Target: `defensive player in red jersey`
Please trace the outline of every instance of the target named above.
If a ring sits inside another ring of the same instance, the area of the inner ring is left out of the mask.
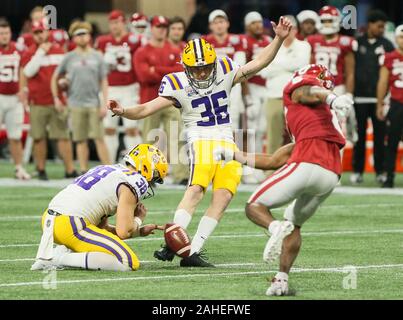
[[[292,79],[284,90],[284,109],[287,127],[295,145],[287,164],[277,171],[258,187],[249,199],[245,209],[247,217],[256,224],[268,230],[271,236],[266,245],[263,255],[264,261],[271,263],[280,256],[280,269],[266,293],[268,295],[284,295],[288,293],[288,274],[298,254],[301,244],[301,227],[315,212],[321,203],[330,195],[340,179],[342,168],[340,150],[345,146],[345,139],[342,133],[335,112],[344,114],[352,110],[353,102],[347,95],[337,96],[332,92],[334,85],[334,78],[326,67],[318,65],[308,65],[295,73]],[[275,220],[271,213],[272,209],[280,207],[291,202],[291,204],[286,208],[283,221]],[[266,169],[264,164],[257,156],[255,163],[255,168]]]
[[[397,27],[395,32],[396,36],[397,50],[385,54],[381,61],[380,77],[378,81],[377,96],[378,101],[377,106],[377,117],[381,120],[387,120],[387,140],[385,165],[387,174],[387,179],[383,186],[385,188],[394,188],[395,168],[398,146],[402,136],[403,130],[403,24]],[[385,110],[384,103],[384,99],[388,92],[390,88],[391,96],[390,108],[385,118],[384,112]]]
[[[9,144],[10,152],[15,165],[15,178],[23,180],[31,179],[29,175],[22,166],[22,160],[23,150],[21,141],[24,116],[24,109],[18,98],[19,86],[19,77],[20,53],[17,49],[15,43],[11,41],[12,32],[8,21],[4,20],[0,20],[0,128],[4,121],[6,127]]]
[[[121,102],[120,103],[129,105],[139,103],[139,86],[133,65],[135,51],[141,46],[141,41],[140,36],[128,32],[126,25],[126,20],[123,12],[119,10],[114,10],[109,15],[109,24],[110,34],[99,36],[94,46],[104,54],[104,61],[107,63],[109,71],[108,76],[108,94],[110,98]],[[108,113],[104,119],[105,135],[105,140],[109,154],[109,158],[113,163],[116,159],[119,144],[117,130],[119,118],[114,118]],[[125,129],[124,143],[127,149],[131,149],[136,145],[141,143],[140,131],[138,122],[123,119],[123,125]]]
[[[50,87],[51,79],[54,71],[63,58],[64,54],[64,50],[58,45],[48,41],[48,33],[47,26],[41,22],[35,22],[32,27],[35,44],[28,49],[23,55],[21,61],[22,73],[27,80],[28,96],[30,107],[30,119],[31,129],[30,134],[34,141],[33,151],[39,179],[44,180],[48,179],[45,170],[47,151],[47,137],[58,140],[58,150],[64,162],[66,171],[65,174],[66,178],[75,177],[77,174],[74,169],[72,153],[72,149],[67,122],[67,112],[55,108],[53,96]],[[46,133],[49,127],[49,134]],[[24,81],[19,84],[22,85]]]

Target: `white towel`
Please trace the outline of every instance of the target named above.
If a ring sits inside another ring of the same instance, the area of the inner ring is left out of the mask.
[[[54,231],[54,223],[56,216],[51,214],[47,213],[44,224],[43,228],[43,232],[38,250],[36,257],[36,260],[40,259],[43,260],[51,260],[53,257],[53,249],[54,239],[53,235]]]

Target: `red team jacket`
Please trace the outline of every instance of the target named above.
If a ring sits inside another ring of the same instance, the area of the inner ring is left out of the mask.
[[[386,67],[390,71],[389,84],[390,89],[391,93],[391,98],[396,101],[403,104],[403,55],[397,50],[385,54],[384,60],[381,65]]]
[[[135,54],[134,59],[134,65],[140,86],[140,103],[144,103],[158,97],[158,90],[162,79],[167,73],[180,72],[184,70],[180,62],[180,57],[181,53],[179,49],[174,47],[167,42],[166,42],[162,48],[158,48],[148,44],[138,49]]]
[[[108,82],[110,86],[128,86],[138,81],[134,69],[134,54],[141,45],[141,41],[140,36],[129,33],[118,41],[110,34],[106,35],[102,35],[98,37],[95,43],[95,48],[100,50],[104,54],[110,52],[117,55],[117,65],[115,69],[110,71],[108,75]]]
[[[9,46],[5,48],[0,47],[0,94],[5,95],[14,95],[18,93],[19,89],[19,69],[21,57],[21,52],[17,48],[15,43],[11,42]]]
[[[348,52],[352,52],[356,50],[358,46],[357,41],[353,38],[348,36],[340,35],[334,40],[330,42],[326,41],[325,36],[318,34],[307,37],[307,42],[312,46],[312,57],[311,62],[315,64],[320,64],[326,66],[329,70],[335,77],[335,85],[337,86],[341,85],[345,83],[344,71],[345,57]]]
[[[64,55],[64,51],[58,44],[53,44],[49,50],[44,57],[40,68],[36,75],[31,78],[28,78],[29,102],[31,105],[52,106],[53,104],[53,96],[51,92],[50,85],[51,79],[54,71],[58,65],[61,61]],[[28,49],[23,55],[21,61],[21,66],[25,67],[36,53],[38,46],[35,44]]]
[[[336,117],[331,111],[329,105],[325,104],[314,106],[303,105],[292,101],[291,96],[294,90],[302,86],[321,86],[320,81],[313,77],[305,77],[300,82],[290,81],[284,90],[284,112],[286,120],[286,124],[289,132],[293,137],[296,144],[288,163],[296,162],[297,163],[304,162],[317,164],[326,169],[340,175],[342,171],[342,167],[340,151],[344,146],[346,142],[339,125]]]

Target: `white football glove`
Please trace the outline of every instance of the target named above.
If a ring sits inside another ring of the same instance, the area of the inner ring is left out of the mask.
[[[342,95],[337,97],[333,100],[331,104],[331,108],[335,110],[341,118],[342,117],[347,117],[353,108],[354,102],[352,98],[348,95]]]
[[[213,150],[213,158],[215,162],[223,161],[224,166],[226,163],[231,161],[234,160],[234,151],[232,150],[221,147],[218,147]]]

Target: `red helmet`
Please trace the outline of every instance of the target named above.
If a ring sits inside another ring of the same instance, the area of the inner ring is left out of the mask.
[[[340,30],[341,18],[341,14],[339,10],[335,7],[333,6],[325,6],[319,10],[319,19],[317,27],[318,30],[320,34],[326,35],[338,33]],[[331,24],[327,23],[323,23],[327,21],[331,21]]]
[[[294,73],[293,79],[298,78],[315,78],[319,80],[324,88],[331,90],[334,88],[335,84],[335,79],[331,72],[328,70],[326,66],[314,64],[312,64],[304,67]]]
[[[131,24],[135,27],[147,27],[148,25],[148,20],[147,16],[141,13],[136,12],[136,13],[133,14],[130,20]]]

